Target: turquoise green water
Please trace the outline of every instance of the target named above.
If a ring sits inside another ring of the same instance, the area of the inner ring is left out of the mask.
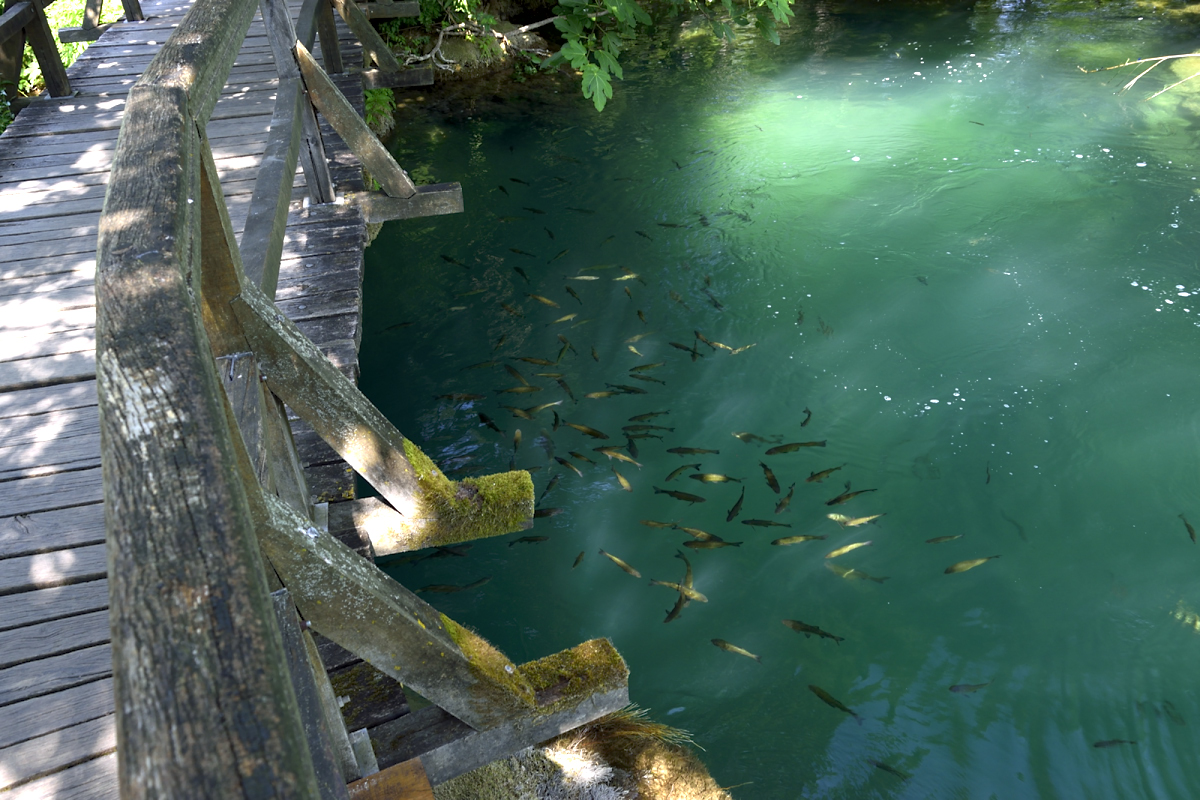
[[[464,593],[425,596],[521,662],[606,635],[631,665],[630,696],[659,719],[691,731],[716,779],[742,798],[1192,797],[1198,789],[1200,554],[1179,515],[1200,526],[1198,356],[1197,130],[1180,94],[1144,100],[1165,78],[1117,95],[1127,75],[1077,70],[1190,47],[1187,31],[1131,7],[982,5],[952,12],[805,7],[778,48],[747,38],[730,47],[674,30],[630,56],[615,100],[601,116],[572,96],[534,108],[503,103],[406,128],[395,149],[404,164],[463,184],[466,214],[390,225],[369,252],[362,387],[396,424],[455,476],[532,467],[538,495],[559,474],[562,478],[538,505],[564,509],[526,532],[475,544],[467,556],[392,565],[406,585],[489,583]],[[709,598],[663,624],[677,594],[647,580],[680,581],[683,531],[645,527],[646,519],[703,529],[742,546],[687,552],[697,589]],[[621,445],[630,416],[658,411],[661,439],[635,439],[641,468],[594,453],[594,446]],[[766,443],[738,441],[733,432],[828,445],[768,456]],[[666,475],[687,462],[744,482],[706,483]],[[465,369],[496,358],[543,391],[497,394],[518,382],[500,367]],[[768,464],[793,500],[780,514],[759,462]],[[804,637],[780,623],[787,618],[818,626],[845,641]],[[609,384],[634,385],[648,393],[584,399]],[[631,366],[657,362],[660,384],[630,378]],[[609,434],[605,442],[553,423],[553,415]],[[527,421],[503,410],[563,400]],[[558,359],[561,333],[574,345],[553,368],[511,359]],[[879,520],[847,529],[826,518],[829,512]],[[641,570],[635,580],[597,552],[601,547]],[[717,637],[759,655],[762,663],[712,646]],[[952,563],[998,555],[968,572],[945,574]],[[849,707],[858,719],[820,701],[811,683]],[[707,502],[683,503],[652,487],[695,493]],[[827,537],[784,547],[770,542],[790,534]],[[561,372],[577,400],[536,372]],[[868,493],[829,507],[846,484]],[[487,396],[464,404],[434,398],[453,392]],[[864,540],[871,544],[830,560],[832,549]],[[675,446],[719,450],[719,454],[672,455]],[[549,459],[549,451],[579,466],[582,478]],[[494,419],[503,435],[479,424],[479,411]],[[744,486],[741,516],[725,521]],[[668,343],[697,344],[698,360]],[[712,349],[694,331],[736,350]],[[746,527],[749,518],[791,527]],[[841,466],[821,483],[807,476]]]

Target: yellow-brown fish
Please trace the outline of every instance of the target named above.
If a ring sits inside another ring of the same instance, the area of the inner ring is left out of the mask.
[[[826,447],[826,440],[820,441],[798,442],[780,445],[771,448],[765,451],[765,455],[772,455],[789,453],[802,448],[813,447]]]
[[[514,453],[518,450],[522,441],[522,433],[520,429],[516,429],[514,434],[513,441],[513,449]]]
[[[690,600],[707,603],[708,599],[705,595],[688,586],[675,583],[656,580],[652,579],[649,584],[652,586],[664,586],[675,590],[687,597]]]
[[[790,545],[807,541],[818,540],[823,540],[827,538],[825,535],[799,535],[780,538],[772,541],[771,544],[783,546]]]
[[[699,541],[723,541],[720,537],[697,528],[674,525],[675,528],[683,531]]]
[[[615,396],[622,393],[617,391],[605,390],[607,391],[600,391],[587,393],[583,396],[588,399],[601,399]]]
[[[813,635],[823,638],[827,638],[832,640],[839,644],[844,638],[832,634],[821,629],[817,626],[811,625],[798,620],[788,619],[783,619],[781,623],[799,633],[803,633],[807,638]]]
[[[951,565],[945,569],[944,574],[951,574],[964,572],[979,566],[990,560],[1002,557],[999,555],[992,556],[961,561]]]
[[[640,520],[640,524],[653,528],[669,528],[673,529],[678,526],[674,523],[669,523],[650,520]]]
[[[581,551],[576,557],[572,566],[572,569],[575,569],[583,560],[585,555],[585,551]]]
[[[590,464],[594,464],[596,463],[584,455],[575,451],[569,451],[569,455],[570,455],[578,460],[580,460]]]
[[[578,315],[578,313],[571,313],[557,319],[548,324],[550,325],[569,321],[575,319]]]
[[[749,432],[733,432],[732,435],[736,438],[745,443],[757,442],[765,444],[777,444],[782,438],[782,436],[775,436],[768,439]]]
[[[840,466],[831,468],[818,472],[811,473],[806,480],[806,482],[820,482],[825,478],[832,474],[832,473],[842,469],[846,465],[844,464]]]
[[[794,494],[795,484],[794,482],[789,488],[788,494],[779,501],[775,508],[775,514],[778,514],[786,510],[791,501]]]
[[[738,500],[730,510],[728,511],[726,521],[730,522],[739,514],[743,504],[745,496],[745,488],[743,487]]]
[[[687,476],[691,479],[706,483],[740,482],[742,480],[721,474],[711,473],[698,473]]]
[[[825,504],[829,506],[840,504],[842,504],[859,495],[865,493],[877,491],[877,489],[869,489],[867,490],[847,491],[825,502]]]
[[[722,540],[708,540],[706,541],[695,540],[684,542],[683,546],[693,550],[712,549],[727,547],[740,547],[744,542],[729,542]]]
[[[962,538],[963,534],[940,536],[926,540],[926,543],[942,543],[955,540],[959,538]]]
[[[599,553],[607,557],[628,574],[636,578],[642,578],[641,574],[627,563],[621,559],[601,549],[600,548]]]
[[[882,583],[890,578],[886,577],[875,577],[856,569],[847,568],[832,561],[826,561],[826,567],[843,579],[852,580],[870,580],[878,583]]]
[[[643,364],[630,368],[629,372],[639,372],[651,370],[665,365],[665,362],[658,362],[654,363]]]
[[[759,462],[761,467],[764,471],[764,475],[769,486],[776,494],[780,494],[781,490],[780,486],[772,470],[763,462]]]
[[[607,439],[611,437],[593,428],[583,425],[568,422],[564,420],[563,424],[593,438],[602,439]]]
[[[542,387],[529,385],[523,385],[521,386],[495,390],[498,393],[529,393],[542,391]]]
[[[828,705],[834,708],[850,715],[856,719],[861,726],[863,719],[852,710],[836,699],[820,687],[813,685],[807,687],[819,698]]]
[[[652,487],[655,493],[665,494],[681,501],[692,503],[705,502],[706,498],[683,492],[678,491],[664,490],[657,487]]]
[[[885,515],[886,514],[877,514],[874,515],[863,517],[847,519],[841,522],[843,527],[857,527],[871,522]]]
[[[991,685],[991,680],[990,682],[979,684],[958,684],[949,687],[949,691],[957,693],[973,693]]]
[[[846,545],[828,553],[825,557],[827,559],[835,558],[845,554],[861,547],[873,545],[873,541],[867,541],[865,542],[859,542]]]
[[[666,452],[674,454],[684,455],[705,454],[720,454],[719,450],[688,447],[678,447],[668,449]]]
[[[558,308],[560,307],[558,303],[546,297],[536,294],[527,293],[527,296],[541,303],[550,307]]]
[[[612,466],[611,470],[616,477],[622,489],[628,492],[632,492],[633,489],[629,481],[625,478]]]
[[[700,469],[701,464],[697,463],[698,464],[686,464],[681,466],[674,470],[665,478],[665,482],[669,482],[686,470],[691,469]]]
[[[781,523],[767,520],[753,519],[741,520],[741,524],[750,526],[763,527],[792,527],[791,524],[785,523]]]
[[[595,451],[600,452],[611,459],[615,459],[641,467],[643,465],[621,451],[618,447],[612,446],[594,448]]]
[[[582,472],[574,465],[561,457],[555,456],[554,459],[562,465],[574,472],[580,477],[583,477]]]
[[[744,649],[734,645],[722,639],[715,638],[711,640],[714,645],[723,650],[731,653],[741,655],[754,660],[761,664],[762,660],[760,656],[754,654]]]

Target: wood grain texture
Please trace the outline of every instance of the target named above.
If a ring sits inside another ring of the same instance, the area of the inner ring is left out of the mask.
[[[116,744],[115,724],[112,714],[58,730],[0,750],[0,791],[19,783],[23,783],[42,775],[48,774],[95,757],[115,752]]]
[[[108,591],[106,579],[99,579],[89,582],[0,596],[0,630],[8,630],[108,608]]]

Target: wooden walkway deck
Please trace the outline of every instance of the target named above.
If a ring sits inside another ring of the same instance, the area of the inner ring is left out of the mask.
[[[113,25],[68,71],[76,97],[36,100],[0,138],[0,444],[0,744],[0,795],[7,800],[117,796],[113,691],[94,352],[95,307],[94,286],[97,227],[126,93],[190,6],[186,3],[146,0],[146,22]],[[297,200],[290,216],[276,304],[352,378],[357,374],[365,222],[356,208],[340,205],[303,208]],[[235,229],[241,231],[274,106],[276,70],[261,24],[255,20],[207,129]],[[352,498],[355,479],[347,466],[311,431],[296,426],[297,446],[309,469],[309,489],[320,501]],[[325,128],[325,140],[338,193],[362,189],[361,169],[331,130]],[[339,81],[343,92],[361,108],[361,80],[349,76]],[[347,63],[356,63],[358,44],[345,33],[341,41]]]

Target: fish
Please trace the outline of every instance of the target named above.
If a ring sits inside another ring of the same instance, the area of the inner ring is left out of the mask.
[[[879,769],[895,776],[902,780],[908,780],[911,776],[885,763],[872,759],[867,759],[867,762]]]
[[[801,621],[790,619],[783,619],[781,623],[799,633],[803,633],[807,639],[812,635],[816,635],[821,638],[827,638],[839,643],[845,639],[841,637],[832,634],[821,629],[817,626],[810,625]]]
[[[654,382],[665,386],[666,382],[662,380],[650,376],[637,374],[629,375],[630,378],[642,380],[648,382]]]
[[[711,473],[696,473],[687,477],[705,483],[742,482],[742,480],[721,474]]]
[[[648,240],[653,241],[652,237],[645,232],[640,230],[633,231],[638,235]]]
[[[835,558],[850,552],[861,547],[873,545],[873,541],[866,541],[864,542],[859,542],[846,545],[828,553],[825,557],[827,559]]]
[[[510,251],[517,254],[529,257],[537,257],[536,255],[530,252],[522,250],[518,248],[509,248]]]
[[[931,544],[942,543],[955,540],[959,538],[962,538],[963,534],[957,534],[955,535],[950,535],[940,536],[925,540],[926,542]]]
[[[683,546],[694,550],[707,549],[713,549],[727,547],[739,547],[744,543],[740,541],[736,542],[719,541],[715,540],[701,541],[690,541],[683,543]]]
[[[686,447],[669,448],[666,452],[674,454],[684,455],[705,454],[719,454],[720,450]]]
[[[559,318],[548,324],[555,324],[569,321],[576,318],[578,315],[578,313],[572,313]]]
[[[733,432],[732,435],[736,438],[745,443],[759,442],[765,444],[775,444],[781,441],[782,437],[777,435],[768,439],[749,432]]]
[[[545,214],[546,212],[542,210],[532,207],[523,207],[523,210],[529,211],[535,214]]]
[[[692,503],[705,502],[706,498],[684,492],[667,490],[661,489],[657,487],[652,487],[655,493],[665,494],[675,499],[686,502]]]
[[[560,388],[564,390],[572,400],[574,402],[576,402],[576,398],[568,384],[561,378],[556,378],[556,382]]]
[[[815,540],[824,540],[828,537],[824,535],[799,535],[780,538],[772,541],[771,545],[785,546]]]
[[[626,447],[633,458],[638,458],[638,449],[634,440],[635,436],[630,433],[627,437],[627,443]],[[643,438],[651,435],[649,434],[644,434],[641,436],[635,438]],[[653,437],[661,439],[663,437]]]
[[[795,324],[800,325],[804,322],[805,316],[802,307],[798,309],[797,320]]]
[[[720,537],[697,528],[693,528],[682,526],[676,524],[674,527],[687,533],[695,539],[699,541],[723,541]]]
[[[544,231],[548,234],[548,236],[551,240],[555,240],[555,236],[553,232],[548,228],[544,227]]]
[[[629,425],[623,426],[622,431],[628,431],[664,430],[672,432],[676,429],[672,427],[661,426],[650,424],[638,424],[636,425]]]
[[[786,510],[794,494],[795,484],[794,482],[789,488],[788,494],[779,501],[775,508],[775,513],[778,514]]]
[[[629,273],[613,279],[615,281],[640,280],[640,276],[636,273],[631,272]]]
[[[540,543],[549,540],[549,537],[545,536],[524,536],[508,543],[509,548],[518,543]]]
[[[512,315],[518,317],[524,317],[523,312],[516,308],[506,303],[501,303],[502,308]]]
[[[385,332],[396,330],[403,328],[412,326],[414,323],[410,321],[406,321],[389,326],[383,329],[384,333]]]
[[[585,555],[585,551],[581,551],[576,557],[571,568],[574,569],[583,561]]]
[[[803,411],[806,415],[805,419],[800,423],[800,427],[804,427],[808,425],[811,420],[812,416],[812,412],[806,407]]]
[[[798,442],[780,445],[769,449],[765,451],[765,455],[773,455],[793,452],[801,448],[812,447],[826,447],[826,440],[818,441]]]
[[[524,409],[505,405],[500,407],[510,411],[514,417],[532,420],[533,418],[531,414]]]
[[[1181,714],[1178,713],[1173,704],[1168,700],[1164,700],[1162,706],[1163,710],[1171,720],[1174,723],[1178,725],[1186,725],[1186,721]]]
[[[569,248],[565,248],[545,263],[549,264],[563,257],[570,252]]]
[[[722,639],[715,638],[711,640],[714,645],[723,650],[731,653],[741,655],[754,660],[761,664],[762,660],[760,656],[754,654],[744,649],[734,645]]]
[[[831,561],[827,561],[825,566],[839,576],[845,579],[870,580],[878,583],[882,583],[890,578],[886,577],[875,577],[856,569],[847,568]]]
[[[571,207],[564,207],[568,210],[578,213],[587,214],[594,214],[597,213],[593,210],[581,208]]]
[[[600,439],[608,439],[610,437],[602,432],[588,426],[568,422],[564,420],[564,424],[590,437]]]
[[[554,460],[576,473],[578,477],[583,477],[582,472],[575,465],[560,457],[556,456],[555,455]]]
[[[452,312],[457,312],[466,310],[468,308],[465,306],[452,306],[447,309],[447,311]]]
[[[518,450],[522,441],[522,433],[520,429],[516,429],[513,440],[513,449],[514,453]]]
[[[483,585],[490,581],[492,577],[488,576],[480,579],[470,584],[462,586],[445,584],[432,584],[414,590],[414,595],[425,592],[434,593],[453,593],[473,589]]]
[[[523,180],[518,178],[510,177],[509,181],[523,185],[529,186],[530,184]]]
[[[812,473],[806,478],[806,482],[820,482],[833,473],[842,469],[846,466],[844,463],[843,465]]]
[[[442,254],[441,257],[446,262],[465,268],[470,268],[466,264],[448,255]]]
[[[454,557],[464,557],[468,555],[468,552],[473,545],[469,544],[455,546],[441,546],[435,547],[433,552],[417,560],[424,560]]]
[[[506,195],[508,195],[509,194],[507,190],[503,185],[499,185],[497,189]]]
[[[575,451],[569,451],[570,455],[578,460],[580,460],[590,464],[594,464],[596,463],[584,455]]]
[[[523,409],[532,419],[532,416],[548,408],[563,404],[561,399],[557,401],[550,402]]]
[[[494,360],[489,361],[479,362],[463,368],[463,371],[476,369],[489,368],[501,363]]]
[[[706,337],[697,330],[694,330],[694,337],[707,345],[713,350],[717,349],[718,345],[713,342]],[[723,347],[725,345],[719,345]]]
[[[552,430],[557,431],[560,426],[561,419],[556,411],[552,412],[553,418]]]
[[[594,360],[598,363],[600,359],[595,347],[593,346],[591,349],[591,354]]]
[[[593,281],[600,280],[599,276],[591,275],[577,275],[575,276],[564,276],[564,280]]]
[[[823,689],[814,685],[809,685],[808,688],[811,691],[826,704],[838,710],[845,712],[853,717],[862,725],[862,718],[852,710],[836,699]]]
[[[658,222],[657,225],[661,227],[674,229],[689,228],[690,226],[684,224],[663,222]],[[678,167],[678,162],[675,162],[677,165]]]
[[[680,349],[690,354],[693,362],[699,357],[704,357],[704,354],[699,352],[694,345],[691,347],[686,346],[676,342],[669,342],[670,345],[678,349]]]
[[[554,488],[555,488],[561,479],[561,474],[556,473],[550,480],[545,488],[539,498],[539,502]]]
[[[833,333],[833,328],[826,324],[821,317],[818,317],[818,325],[821,332],[826,338],[830,337]]]
[[[508,373],[522,384],[527,386],[531,385],[530,383],[520,372],[510,365],[504,364],[504,368]]]
[[[1111,740],[1096,741],[1093,745],[1094,748],[1107,748],[1124,744],[1128,744],[1133,745],[1137,744],[1137,740],[1126,740],[1115,739]]]
[[[640,520],[640,524],[644,525],[648,527],[661,529],[668,528],[674,529],[678,526],[674,523],[669,523],[650,520]]]
[[[877,489],[867,489],[869,490],[847,491],[830,500],[825,502],[826,506],[830,506],[844,503],[861,494],[871,492],[877,491]]]
[[[612,446],[594,448],[595,451],[600,452],[611,459],[615,459],[641,467],[643,465],[621,451],[618,447]]]
[[[627,349],[631,352],[640,357],[644,355],[639,351],[632,345],[627,345]]]
[[[620,391],[626,394],[648,394],[647,390],[638,387],[627,385],[606,383],[606,386]]]
[[[628,492],[632,492],[633,490],[632,486],[629,481],[625,478],[612,466],[610,469],[616,477],[622,489]]]
[[[602,399],[619,395],[622,392],[607,390],[609,391],[600,391],[587,393],[583,396],[588,399]]]
[[[635,366],[629,369],[629,372],[642,372],[651,370],[665,365],[666,362],[657,362],[655,363],[643,364]],[[654,412],[655,415],[659,415],[668,413],[670,412]]]
[[[741,524],[758,527],[792,527],[792,525],[787,523],[780,523],[767,520],[751,519],[741,520]]]
[[[724,310],[724,306],[720,302],[708,289],[702,287],[702,291],[706,294],[709,299],[710,304],[714,306],[718,310]]]
[[[678,583],[667,582],[651,579],[650,586],[663,586],[674,589],[685,596],[690,600],[707,603],[709,598],[692,588]]]
[[[729,510],[725,521],[730,522],[740,513],[745,497],[745,487],[743,486],[741,493],[737,502]]]
[[[460,403],[469,402],[486,399],[486,396],[464,393],[452,393],[436,396],[435,399],[450,400],[451,402]]]
[[[669,291],[669,295],[670,299],[682,305],[690,311],[690,308],[683,299],[677,292],[673,291]]]
[[[869,516],[849,519],[844,519],[839,523],[844,527],[857,527],[871,522],[885,515],[886,514],[877,514]]]
[[[519,275],[529,284],[530,280],[528,276],[522,268],[518,267],[514,267],[513,270]]]
[[[528,293],[525,295],[549,307],[560,308],[558,303],[550,299],[540,295]]]
[[[530,385],[524,385],[503,389],[493,390],[497,393],[529,393],[542,391],[542,387]]]
[[[670,411],[661,411],[657,412],[652,412],[636,415],[629,418],[629,421],[638,422],[650,420],[659,416],[668,415]]]
[[[1193,543],[1196,543],[1196,533],[1193,527],[1186,519],[1182,513],[1179,516],[1183,521],[1187,531]]]
[[[503,432],[490,417],[481,412],[478,415],[480,423],[487,426],[496,432],[503,433]]]
[[[951,574],[964,572],[986,563],[987,561],[1001,557],[1000,555],[986,557],[966,560],[955,563],[945,569],[944,574]]]
[[[973,693],[991,685],[992,681],[980,684],[957,684],[949,687],[949,691],[957,693]]]
[[[565,286],[564,288],[567,293],[575,299],[582,305],[582,299],[573,288],[569,286]]]
[[[681,592],[676,603],[667,613],[664,623],[668,623],[678,618],[681,612],[690,602]]]
[[[637,311],[637,315],[640,321],[644,324],[649,324],[643,311],[639,309]],[[628,296],[632,301],[632,296],[630,290],[626,286],[625,291]]]
[[[625,572],[635,578],[642,578],[641,573],[621,559],[601,549],[598,552],[608,558]]]
[[[597,246],[602,246],[610,241],[611,241],[616,238],[615,235],[611,235],[607,237]]]
[[[763,469],[765,478],[769,487],[777,494],[781,494],[781,489],[776,477],[771,469],[764,462],[759,462],[761,468]]]
[[[698,469],[702,466],[698,463],[696,464],[686,464],[681,466],[674,470],[665,478],[665,482],[669,482],[686,470],[691,469]]]

